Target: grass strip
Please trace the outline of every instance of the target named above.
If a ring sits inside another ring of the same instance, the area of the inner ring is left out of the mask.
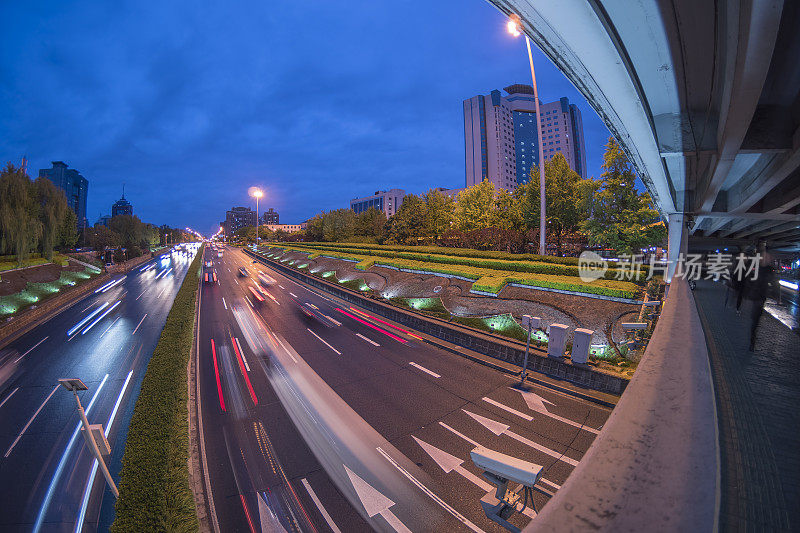
[[[111,532],[149,531],[193,532],[199,529],[193,495],[189,483],[188,461],[189,451],[187,396],[187,369],[193,338],[193,326],[200,266],[203,253],[202,246],[189,268],[168,315],[158,343],[149,362],[135,406],[125,447],[119,485],[120,496],[115,505],[116,515]]]

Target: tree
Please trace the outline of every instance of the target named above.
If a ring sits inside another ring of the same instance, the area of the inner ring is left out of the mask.
[[[423,196],[426,206],[426,217],[423,234],[426,239],[435,242],[447,231],[450,230],[454,222],[454,203],[452,197],[445,195],[440,191],[435,189],[431,189]]]
[[[10,251],[17,256],[17,264],[21,266],[32,249],[36,247],[42,232],[42,224],[38,216],[38,205],[36,201],[31,181],[23,171],[9,162],[6,167],[0,174],[0,230],[2,234],[2,244],[5,251]]]
[[[360,236],[377,238],[382,236],[387,219],[383,211],[378,210],[371,206],[370,208],[356,215],[355,224],[355,235]]]
[[[455,204],[454,213],[454,221],[457,228],[463,231],[468,231],[490,227],[492,223],[492,212],[495,206],[495,185],[487,179],[480,183],[465,189],[458,194]]]
[[[333,242],[346,240],[355,234],[355,228],[356,216],[355,212],[347,208],[343,208],[328,212],[323,215],[323,237],[325,241]]]
[[[44,177],[38,177],[33,184],[34,192],[38,206],[39,220],[42,228],[41,241],[42,254],[48,261],[52,261],[54,249],[56,245],[59,231],[66,216],[66,212],[70,210],[64,192],[58,188],[48,179]]]
[[[424,238],[427,212],[427,205],[424,200],[418,196],[413,194],[406,195],[398,211],[387,221],[386,230],[387,239],[391,242],[401,244],[418,244],[420,240]]]
[[[57,241],[58,245],[62,250],[74,248],[78,240],[77,223],[77,216],[72,209],[67,209],[58,230]]]
[[[546,235],[555,240],[557,255],[561,255],[563,238],[578,231],[588,214],[587,203],[584,197],[587,186],[577,173],[571,169],[566,159],[560,152],[545,163],[546,217],[547,224]],[[522,215],[528,228],[538,228],[540,223],[540,187],[538,166],[531,169],[529,182],[518,186],[518,194],[522,203]]]
[[[657,224],[660,218],[659,213],[654,209],[649,194],[645,192],[639,193],[635,188],[635,172],[620,146],[612,137],[607,144],[603,165],[603,173],[599,184],[595,184],[590,207],[591,217],[582,224],[591,244],[611,247],[622,253],[632,253],[644,247],[661,242],[666,237],[666,227],[662,224]]]
[[[120,235],[103,225],[97,225],[89,231],[87,228],[89,244],[94,250],[101,252],[108,248],[118,248],[121,244]]]
[[[312,242],[319,242],[324,239],[323,226],[323,217],[325,213],[323,212],[313,217],[307,221],[306,230],[306,240]]]

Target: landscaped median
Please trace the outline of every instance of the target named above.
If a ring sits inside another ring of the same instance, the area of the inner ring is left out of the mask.
[[[582,281],[578,274],[577,258],[554,258],[543,256],[524,255],[528,260],[510,260],[511,254],[470,250],[476,255],[468,257],[463,249],[440,248],[441,252],[433,253],[430,247],[421,247],[425,253],[408,251],[410,247],[340,244],[296,243],[290,244],[269,243],[269,247],[307,253],[310,260],[322,256],[358,262],[356,269],[367,270],[373,266],[382,266],[409,271],[459,277],[473,281],[472,291],[496,295],[511,283],[528,287],[635,300],[642,291],[641,285],[630,281],[616,280],[619,270],[613,268],[607,271],[604,278],[589,282]],[[498,253],[499,257],[485,256]],[[640,279],[644,281],[644,275],[640,273]]]
[[[125,446],[119,485],[120,496],[116,503],[116,518],[110,530],[117,532],[140,531],[197,531],[198,525],[193,495],[189,483],[188,463],[189,449],[187,395],[187,367],[193,340],[193,328],[200,267],[203,251],[201,246],[176,296],[157,345],[148,364],[133,414]]]

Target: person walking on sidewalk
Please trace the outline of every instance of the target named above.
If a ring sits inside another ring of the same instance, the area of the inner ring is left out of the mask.
[[[769,293],[773,290],[775,273],[774,267],[771,264],[771,258],[767,253],[762,258],[762,263],[755,278],[748,278],[742,281],[744,285],[741,291],[748,300],[751,300],[751,324],[749,350],[754,352],[757,329],[763,312],[765,303]]]

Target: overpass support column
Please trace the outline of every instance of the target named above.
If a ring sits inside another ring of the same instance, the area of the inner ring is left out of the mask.
[[[665,279],[667,283],[671,282],[676,270],[680,256],[687,252],[688,234],[688,229],[686,225],[686,215],[683,213],[673,213],[668,215],[668,264]]]

